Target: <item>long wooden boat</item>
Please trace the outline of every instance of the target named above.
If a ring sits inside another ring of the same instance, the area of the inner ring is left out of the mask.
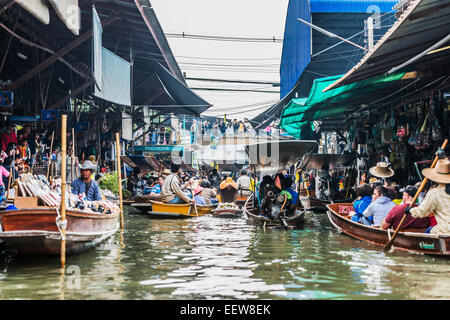
[[[352,203],[342,203],[340,204],[333,204],[327,205],[328,213],[328,217],[331,223],[340,231],[352,237],[377,246],[384,247],[391,238],[395,230],[385,230],[378,228],[364,225],[360,223],[350,220],[347,216],[352,206]],[[444,235],[424,234],[425,229],[405,229],[398,232],[391,248],[395,250],[405,251],[424,254],[450,257],[450,234]]]
[[[1,225],[0,237],[10,248],[16,250],[19,255],[60,255],[60,250],[61,234],[56,223],[58,213],[56,208],[44,207],[13,210],[0,212],[0,227]],[[66,238],[66,255],[75,254],[83,252],[95,246],[115,233],[119,227],[119,213],[111,214],[97,214],[85,213],[68,210],[66,214],[67,221]]]
[[[170,204],[151,200],[146,203],[132,203],[131,206],[139,210],[144,214],[153,218],[168,219],[178,219],[195,217],[210,214],[212,210],[217,206],[213,205],[197,205],[197,213],[193,204]]]
[[[253,195],[248,198],[246,203],[244,207],[244,213],[247,220],[247,223],[262,227],[266,229],[278,228],[282,228],[293,229],[300,226],[304,223],[304,217],[305,211],[297,210],[293,216],[287,217],[284,219],[284,223],[280,218],[273,220],[260,214],[258,206],[253,206]]]
[[[300,194],[299,199],[303,207],[306,211],[310,211],[318,213],[326,213],[327,211],[327,205],[331,204],[331,201],[327,200],[322,200],[315,197],[315,193],[310,191],[310,195],[301,195]],[[352,198],[349,198],[345,199],[333,199],[334,204],[335,203],[347,203],[352,201]]]

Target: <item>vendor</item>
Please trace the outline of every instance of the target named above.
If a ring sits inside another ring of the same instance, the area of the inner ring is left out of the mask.
[[[71,185],[72,189],[72,193],[78,195],[83,194],[86,196],[86,200],[91,201],[97,201],[101,200],[101,196],[100,189],[96,181],[91,178],[92,174],[96,171],[96,167],[91,161],[87,160],[83,164],[80,168],[81,172],[81,177],[73,181]]]
[[[438,152],[439,159],[436,164],[435,168],[422,169],[422,174],[430,180],[438,184],[438,186],[432,189],[427,193],[423,202],[418,207],[412,208],[408,207],[405,212],[415,218],[422,218],[430,216],[434,211],[434,214],[437,224],[426,231],[432,234],[446,234],[450,233],[450,162],[444,153],[441,148]]]

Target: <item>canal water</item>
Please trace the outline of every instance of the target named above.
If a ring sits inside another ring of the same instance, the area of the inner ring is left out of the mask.
[[[133,208],[125,207],[125,229],[97,247],[80,255],[68,257],[66,272],[62,275],[59,268],[59,258],[20,258],[3,255],[0,261],[0,299],[220,299],[433,299],[450,299],[450,264],[448,259],[399,252],[385,253],[380,248],[369,245],[339,233],[329,222],[325,214],[306,213],[304,226],[297,230],[264,230],[246,224],[244,219],[230,220],[207,216],[185,220],[153,220],[136,212]]]

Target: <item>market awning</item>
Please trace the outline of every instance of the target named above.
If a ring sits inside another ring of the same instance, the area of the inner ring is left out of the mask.
[[[412,0],[407,8],[400,17],[390,29],[365,56],[360,62],[341,78],[326,87],[323,91],[328,91],[344,85],[365,79],[388,72],[394,68],[400,66],[423,53],[446,38],[449,34],[450,1],[422,0]],[[422,59],[430,58],[426,54]]]
[[[344,114],[348,109],[367,101],[368,97],[372,94],[377,93],[392,85],[393,82],[400,80],[405,76],[405,71],[388,76],[383,75],[364,80],[344,86],[325,92],[322,90],[343,76],[342,75],[316,79],[314,82],[308,98],[303,98],[293,99],[282,111],[280,126],[290,134],[299,139],[303,138],[302,131],[306,129],[310,131],[312,121],[319,120]]]
[[[135,168],[136,167],[137,167],[143,171],[159,171],[163,169],[162,165],[158,162],[155,158],[146,156],[121,156],[121,160],[131,167]]]
[[[151,104],[146,106],[152,109],[166,111],[165,113],[184,114],[188,114],[198,116],[212,106],[212,105],[200,97],[175,77],[163,66],[157,61],[153,60],[152,63],[157,78],[167,94],[171,97],[172,103],[161,105],[155,105]]]
[[[356,159],[356,155],[330,154],[308,154],[303,157],[302,163],[307,163],[305,169],[314,169],[319,170],[323,169],[325,165],[328,165],[328,168],[331,169],[337,168],[343,166],[347,166],[351,165],[354,160]]]

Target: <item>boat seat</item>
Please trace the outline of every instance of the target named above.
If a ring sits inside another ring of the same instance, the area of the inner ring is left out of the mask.
[[[426,233],[424,232],[428,229],[426,228],[404,228],[406,229],[401,229],[398,231],[404,232],[421,233]]]

